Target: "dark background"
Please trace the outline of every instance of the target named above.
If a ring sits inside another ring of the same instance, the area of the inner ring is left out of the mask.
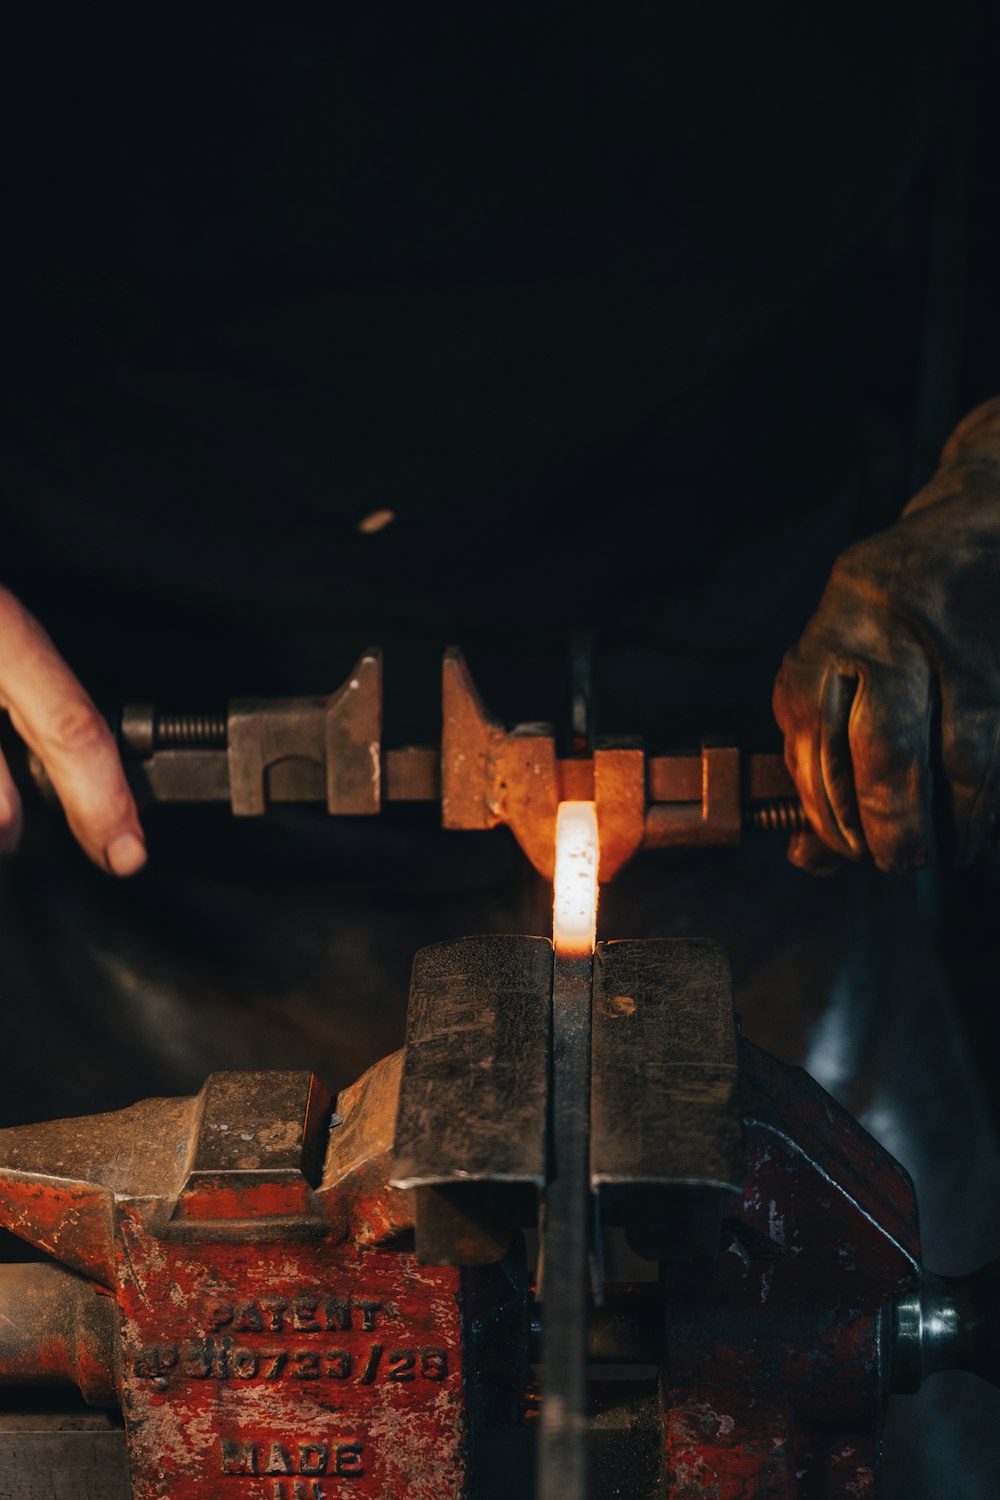
[[[0,45],[4,226],[0,242],[0,547],[3,580],[29,603],[102,705],[154,697],[167,706],[218,706],[235,694],[329,691],[369,641],[386,649],[389,743],[438,737],[440,650],[460,642],[491,707],[506,720],[554,719],[564,731],[569,641],[582,628],[595,633],[597,727],[678,749],[713,731],[773,747],[770,684],[845,544],[891,522],[926,477],[953,422],[1000,387],[1000,215],[996,8],[893,0],[771,4],[588,5],[272,8],[267,15],[105,3],[55,14],[24,7]],[[410,955],[420,944],[477,930],[544,931],[548,896],[502,833],[458,843],[419,817],[387,816],[363,831],[296,816],[255,827],[169,809],[147,815],[151,868],[125,887],[88,868],[57,817],[33,803],[23,853],[0,876],[0,1045],[11,1062],[0,1106],[4,1123],[117,1107],[145,1094],[196,1089],[211,1067],[314,1066],[335,1086],[399,1043]],[[605,934],[708,933],[730,947],[746,1033],[789,1059],[818,1048],[826,981],[857,960],[840,1075],[823,1078],[867,1122],[894,1089],[922,1128],[897,1151],[919,1178],[937,1266],[963,1270],[995,1247],[988,1136],[966,1109],[971,1055],[997,1122],[998,859],[922,881],[808,880],[762,848],[638,861],[605,893]],[[973,1434],[937,1440],[937,1469],[955,1478],[994,1422],[959,1392]],[[897,1448],[926,1469],[925,1407],[914,1407]],[[942,995],[951,983],[968,1047],[953,1046]],[[381,508],[396,518],[374,536],[358,525]],[[945,982],[932,963],[931,928],[944,948]]]
[[[0,490],[4,578],[36,611],[87,685],[109,709],[131,697],[216,706],[233,694],[329,690],[368,640],[386,648],[389,742],[437,737],[439,651],[459,640],[493,709],[506,719],[565,718],[568,644],[580,627],[595,632],[597,727],[677,748],[713,731],[774,745],[769,685],[843,545],[892,520],[926,476],[953,421],[999,388],[996,17],[949,4],[509,7],[499,16],[447,6],[430,17],[385,6],[238,18],[109,4],[62,16],[22,15],[2,47],[5,229],[0,249]],[[150,817],[150,846],[161,869],[239,875],[362,864],[367,878],[438,856],[419,822],[376,835],[366,856],[336,833],[258,837],[174,813]],[[943,877],[933,899],[964,1018],[995,1102],[996,861]],[[373,537],[358,522],[382,507],[397,518]]]

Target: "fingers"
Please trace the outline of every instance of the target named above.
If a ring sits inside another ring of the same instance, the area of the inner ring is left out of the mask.
[[[833,875],[838,867],[839,859],[808,825],[790,838],[787,853],[789,861],[798,868],[817,876]]]
[[[867,849],[880,870],[899,871],[921,868],[934,859],[930,741],[933,704],[930,677],[923,655],[914,652],[904,664],[867,664],[862,671],[849,720],[848,733],[856,802]]]
[[[951,823],[956,843],[950,852],[956,864],[964,864],[973,859],[987,839],[994,836],[1000,817],[1000,702],[977,686],[977,691],[958,691],[954,686],[943,695],[941,736],[943,763],[950,802]]]
[[[0,703],[8,709],[15,729],[42,762],[55,789],[75,837],[94,862],[117,875],[133,874],[145,861],[145,846],[134,803],[111,732],[87,694],[59,655],[41,626],[8,591],[0,589]]]
[[[5,759],[0,752],[0,855],[11,854],[16,848],[20,838],[22,819],[21,800]]]
[[[928,863],[934,856],[930,735],[933,701],[929,668],[919,647],[897,638],[894,662],[843,659],[828,651],[796,649],[787,657],[775,689],[774,711],[786,738],[786,760],[800,792],[809,824],[829,848],[850,859],[867,854],[884,870],[910,870]],[[789,850],[793,861],[806,869],[817,867],[815,845],[798,839]]]
[[[788,652],[776,682],[773,703],[775,717],[785,737],[785,759],[800,794],[808,824],[829,848],[845,858],[859,858],[864,852],[864,842],[854,796],[847,727],[856,682],[826,653],[799,649]]]

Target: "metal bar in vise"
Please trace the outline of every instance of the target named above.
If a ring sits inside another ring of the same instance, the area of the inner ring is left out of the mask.
[[[587,1374],[589,1311],[591,1302],[594,1217],[589,1177],[590,1123],[591,1015],[594,957],[561,954],[557,945],[554,951],[552,995],[552,1062],[550,1088],[548,1170],[540,1221],[540,1264],[539,1289],[543,1312],[542,1398],[537,1465],[537,1500],[585,1500],[587,1484]]]
[[[593,1206],[590,1184],[590,1046],[593,958],[561,955],[545,937],[471,937],[421,950],[413,965],[391,1184],[415,1192],[417,1257],[431,1264],[474,1265],[499,1260],[517,1227],[539,1221],[541,1250],[539,1288],[544,1311],[542,1408],[538,1460],[538,1500],[583,1500],[586,1468],[586,1410]]]

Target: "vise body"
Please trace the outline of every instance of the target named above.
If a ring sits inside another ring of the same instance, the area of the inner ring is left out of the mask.
[[[546,1306],[562,1267],[544,1251],[545,1208],[561,1166],[553,1157],[553,948],[545,937],[471,938],[423,950],[414,961],[406,1044],[332,1101],[314,1077],[299,1073],[215,1074],[196,1098],[147,1101],[115,1114],[0,1130],[0,1222],[44,1257],[0,1268],[0,1378],[12,1388],[69,1381],[111,1416],[96,1478],[79,1467],[51,1495],[234,1500],[484,1500],[533,1495],[552,1351]],[[906,1172],[803,1071],[779,1063],[737,1035],[726,956],[710,942],[626,941],[598,944],[593,969],[588,1099],[592,1293],[582,1311],[587,1408],[578,1443],[591,1499],[854,1500],[878,1495],[879,1434],[890,1392],[913,1390],[934,1369],[957,1365],[994,1379],[999,1327],[995,1269],[949,1283],[922,1269],[916,1200]],[[630,1258],[628,1280],[606,1276],[601,1254],[614,1244]],[[540,1281],[528,1249],[539,1224],[544,1232]],[[0,1490],[20,1494],[4,1469],[0,1419]]]

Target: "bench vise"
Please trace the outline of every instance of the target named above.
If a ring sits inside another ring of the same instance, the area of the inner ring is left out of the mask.
[[[90,1404],[122,1413],[98,1481],[45,1493],[166,1500],[336,1500],[490,1500],[543,1493],[534,1476],[546,1424],[547,1298],[562,1268],[544,1257],[539,1281],[528,1250],[560,1167],[553,1157],[552,946],[546,937],[479,937],[423,949],[414,960],[406,1045],[332,1100],[309,1073],[217,1073],[196,1098],[149,1100],[113,1114],[0,1130],[0,1222],[46,1258],[0,1268],[0,1379],[13,1387],[72,1381]],[[598,944],[593,963],[588,1114],[591,1293],[582,1312],[587,1418],[566,1436],[586,1477],[561,1489],[564,1499],[696,1500],[865,1500],[878,1494],[879,1434],[890,1393],[915,1390],[937,1368],[960,1367],[997,1379],[1000,1302],[997,1266],[954,1281],[922,1269],[915,1193],[905,1171],[804,1072],[778,1062],[738,1036],[726,955],[707,941],[623,941]],[[619,1240],[629,1245],[629,1279],[611,1280],[601,1256]]]

